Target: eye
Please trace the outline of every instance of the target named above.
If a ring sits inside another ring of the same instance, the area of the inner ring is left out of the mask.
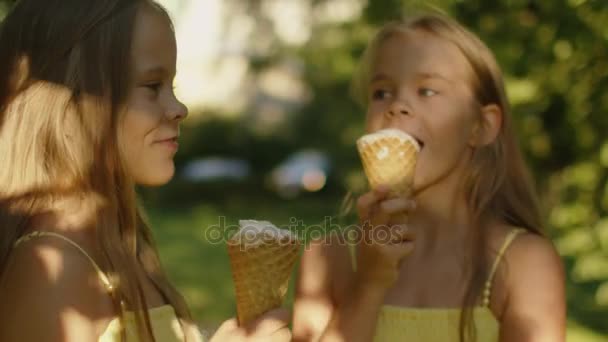
[[[158,91],[161,86],[161,83],[154,83],[150,84],[146,84],[145,87],[150,89],[154,91]]]
[[[437,95],[438,93],[437,91],[427,88],[419,88],[418,93],[420,96],[427,97],[431,97]]]
[[[389,98],[391,94],[390,93],[389,91],[382,89],[377,89],[372,92],[372,99],[377,100],[383,100]]]
[[[160,82],[151,82],[153,83],[148,83],[143,85],[144,88],[149,89],[152,93],[157,94],[162,86],[162,83]]]

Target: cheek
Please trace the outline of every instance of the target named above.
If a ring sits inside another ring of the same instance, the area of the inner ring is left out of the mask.
[[[370,105],[366,113],[365,126],[367,133],[371,133],[376,131],[382,128],[382,112],[378,105]]]
[[[125,116],[123,120],[121,129],[123,145],[125,150],[141,149],[145,145],[148,132],[153,129],[154,125],[153,121],[146,117],[145,113],[137,111],[130,110]]]
[[[135,179],[136,183],[149,183],[148,178],[150,178],[148,173],[157,170],[163,166],[159,161],[158,152],[153,145],[155,137],[154,134],[161,121],[156,114],[145,111],[140,108],[130,108],[122,120],[120,135],[120,146],[123,161],[130,175]]]
[[[136,165],[140,163],[140,159],[142,158],[145,138],[144,128],[143,128],[137,115],[132,112],[128,112],[123,119],[121,125],[119,143],[123,161],[129,171],[132,175]]]
[[[472,127],[472,119],[470,115],[465,115],[464,112],[450,114],[443,116],[438,115],[434,118],[430,119],[426,127],[429,134],[428,141],[425,145],[426,156],[428,161],[434,163],[452,163],[456,160],[462,158],[469,148],[469,142],[471,137]]]
[[[137,146],[149,145],[155,137],[152,135],[153,131],[161,125],[163,117],[163,109],[148,100],[141,94],[135,94],[131,99],[123,120],[123,131],[125,135],[125,140]]]

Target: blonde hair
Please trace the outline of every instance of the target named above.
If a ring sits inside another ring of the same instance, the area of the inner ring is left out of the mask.
[[[474,263],[469,281],[467,292],[463,301],[463,310],[459,331],[461,340],[465,340],[465,334],[475,339],[472,327],[472,308],[479,298],[480,292],[489,272],[489,263],[483,249],[487,235],[482,228],[491,218],[497,218],[510,225],[524,228],[533,233],[541,234],[543,224],[533,183],[522,154],[518,146],[512,123],[510,107],[507,98],[502,74],[494,56],[487,46],[475,35],[455,21],[442,14],[432,13],[413,16],[400,21],[389,23],[382,27],[373,39],[364,54],[359,73],[354,79],[353,92],[361,104],[366,105],[370,75],[375,62],[378,48],[388,38],[394,35],[419,30],[445,40],[456,46],[465,57],[472,68],[472,73],[468,80],[479,107],[491,104],[497,105],[503,113],[501,129],[495,141],[489,145],[477,148],[474,152],[468,177],[465,184],[467,204],[474,226],[479,228],[475,237]]]
[[[155,11],[170,20],[165,10],[151,0],[62,0],[61,5],[48,1],[20,0],[2,23],[0,34],[0,156],[2,160],[0,170],[0,281],[4,277],[14,242],[30,228],[32,218],[42,214],[55,212],[66,201],[77,200],[91,209],[94,217],[89,228],[94,229],[103,259],[98,261],[115,282],[115,290],[112,295],[114,305],[124,323],[122,302],[135,313],[137,331],[141,340],[154,340],[142,285],[138,279],[136,270],[142,267],[164,298],[175,310],[184,328],[192,328],[192,319],[185,301],[169,281],[162,268],[150,229],[139,206],[134,182],[126,172],[118,143],[118,129],[131,86],[131,63],[123,62],[131,60],[131,38],[137,13],[144,7]]]

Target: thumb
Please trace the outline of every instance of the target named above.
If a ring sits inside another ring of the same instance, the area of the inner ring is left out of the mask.
[[[415,246],[413,242],[411,241],[407,241],[400,243],[398,246],[398,260],[402,261],[401,260],[410,255],[413,251]]]
[[[239,330],[237,318],[231,318],[231,319],[224,321],[215,332],[211,338],[209,342],[219,342],[228,340],[229,337],[233,337],[238,334]]]
[[[250,323],[246,324],[245,328],[247,332],[247,335],[270,335],[279,330],[287,326],[291,320],[291,312],[284,308],[278,308],[270,311],[264,314],[260,317]]]
[[[391,258],[399,264],[403,259],[411,254],[414,249],[414,243],[411,241],[402,241],[402,242],[391,244],[389,248],[390,250],[390,254]]]

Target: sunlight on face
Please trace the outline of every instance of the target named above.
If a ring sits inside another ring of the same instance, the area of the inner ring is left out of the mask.
[[[127,169],[137,184],[152,186],[165,184],[173,177],[175,170],[173,158],[178,148],[179,124],[187,116],[187,109],[175,96],[173,89],[173,81],[176,70],[176,46],[175,37],[166,18],[148,7],[144,6],[138,12],[133,35],[132,54],[134,65],[132,85],[125,116],[121,123],[119,143]]]

